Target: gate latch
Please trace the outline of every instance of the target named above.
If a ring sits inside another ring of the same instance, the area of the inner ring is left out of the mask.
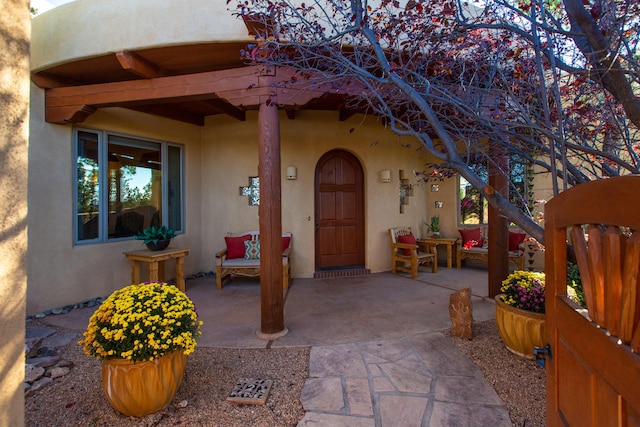
[[[544,347],[534,347],[534,351],[535,359],[540,367],[544,369],[546,360],[547,357],[550,361],[552,358],[552,353],[550,344],[548,344]]]

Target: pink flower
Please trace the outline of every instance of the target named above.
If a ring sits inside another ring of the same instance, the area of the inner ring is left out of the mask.
[[[463,248],[467,250],[477,245],[478,243],[477,241],[473,240],[468,240],[468,241],[464,243]]]

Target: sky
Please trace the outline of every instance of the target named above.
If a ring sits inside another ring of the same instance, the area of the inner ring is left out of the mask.
[[[43,13],[57,6],[74,1],[72,0],[30,0],[30,6],[38,11],[38,13]]]

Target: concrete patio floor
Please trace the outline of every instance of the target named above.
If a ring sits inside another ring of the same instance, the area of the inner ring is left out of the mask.
[[[435,275],[428,270],[421,271],[415,280],[407,274],[378,273],[365,276],[323,279],[294,279],[285,297],[284,322],[289,331],[286,335],[273,341],[270,346],[312,346],[356,342],[367,340],[397,338],[423,333],[441,331],[451,326],[448,309],[450,293],[471,286],[474,318],[477,322],[493,318],[495,306],[493,301],[487,297],[486,269],[478,268],[449,269],[440,268]],[[267,346],[267,342],[257,337],[255,333],[260,327],[260,308],[259,281],[250,279],[234,279],[217,292],[213,278],[200,278],[187,281],[187,294],[192,298],[205,325],[205,331],[198,344],[209,347],[244,348],[258,348]]]
[[[258,280],[234,279],[217,291],[214,278],[203,277],[187,280],[186,292],[192,299],[204,324],[198,346],[218,348],[256,348],[306,346],[311,347],[310,370],[301,398],[306,414],[298,426],[511,426],[509,415],[504,404],[476,366],[453,346],[441,332],[451,327],[448,309],[450,293],[471,286],[474,321],[482,321],[494,318],[495,303],[487,295],[487,270],[482,267],[467,267],[460,269],[440,267],[436,274],[423,269],[415,280],[407,274],[378,273],[365,276],[321,279],[294,279],[285,295],[284,319],[288,334],[272,341],[261,340],[256,334],[260,327],[260,285]],[[69,314],[45,317],[47,323],[79,331],[84,330],[94,309],[74,309]]]

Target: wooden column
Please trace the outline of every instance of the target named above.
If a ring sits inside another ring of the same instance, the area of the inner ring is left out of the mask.
[[[502,281],[507,277],[509,272],[508,245],[508,222],[507,218],[500,214],[489,204],[488,215],[488,296],[493,297],[499,294]],[[488,168],[489,176],[489,185],[485,191],[489,193],[495,191],[508,198],[509,183],[508,178],[494,165],[490,163]],[[503,155],[493,156],[495,162],[499,162],[503,170],[508,170],[508,158]]]
[[[259,111],[259,171],[260,189],[259,222],[261,252],[260,256],[261,314],[261,328],[258,335],[264,338],[269,338],[283,335],[287,332],[284,326],[284,302],[283,291],[281,202],[281,174],[279,120],[277,107],[272,103],[261,103]]]

